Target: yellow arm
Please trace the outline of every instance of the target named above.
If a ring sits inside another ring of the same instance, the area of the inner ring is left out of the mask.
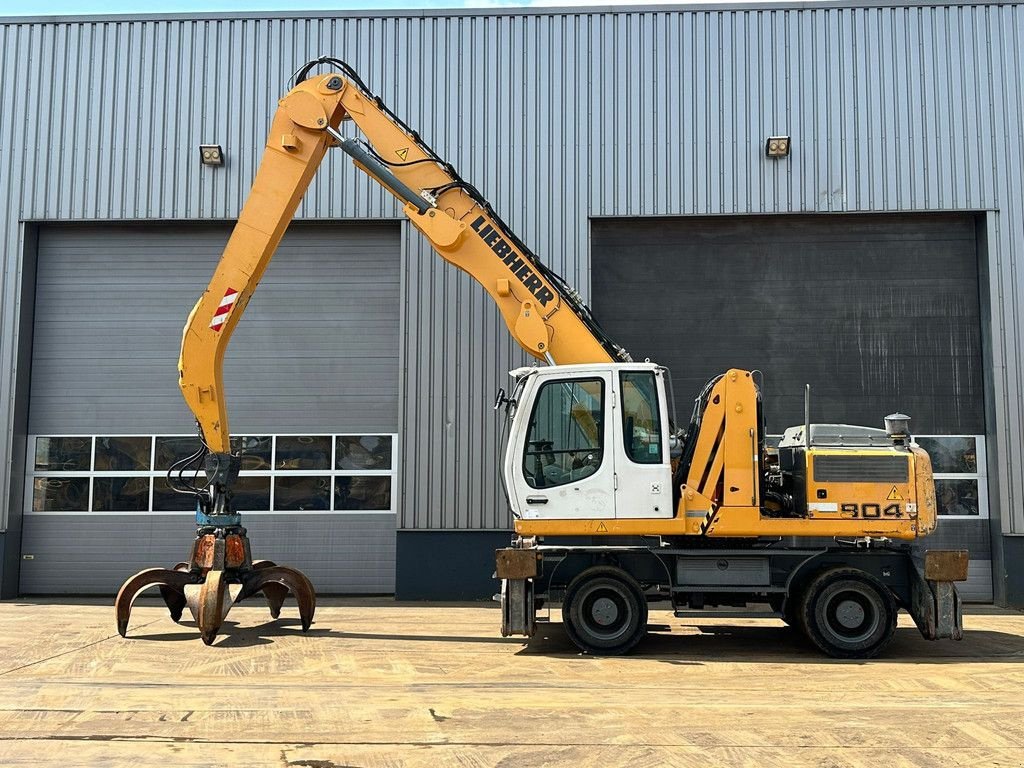
[[[262,160],[249,195],[208,288],[192,310],[184,330],[179,364],[180,388],[201,429],[206,445],[215,454],[231,454],[222,372],[223,358],[229,339],[328,148],[337,144],[354,159],[355,164],[399,198],[411,223],[424,234],[442,258],[474,277],[494,299],[514,339],[534,357],[563,364],[630,359],[627,354],[604,336],[579,296],[541,263],[502,223],[485,199],[367,90],[354,72],[341,61],[322,59],[305,67],[297,85],[279,103]],[[370,144],[342,136],[338,129],[344,120],[352,120]],[[302,81],[313,65],[325,62],[338,65],[342,73],[318,75]]]

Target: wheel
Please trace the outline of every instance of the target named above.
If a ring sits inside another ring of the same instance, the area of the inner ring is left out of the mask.
[[[566,591],[562,607],[563,624],[571,640],[584,652],[599,655],[619,655],[629,652],[646,635],[648,612],[646,599],[640,586],[631,576],[621,569],[613,567],[595,567],[583,572],[572,581]]]
[[[876,656],[892,639],[895,632],[898,609],[888,589],[871,575],[854,568],[836,568],[818,575],[808,586],[801,600],[798,615],[801,627],[808,638],[823,652],[835,658],[870,658]]]

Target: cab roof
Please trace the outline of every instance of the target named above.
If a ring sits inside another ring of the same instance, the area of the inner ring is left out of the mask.
[[[661,365],[647,361],[643,362],[619,363],[594,363],[563,365],[536,365],[517,368],[510,371],[510,375],[518,379],[524,376],[539,374],[549,375],[556,374],[567,374],[627,371],[654,371],[665,368]]]

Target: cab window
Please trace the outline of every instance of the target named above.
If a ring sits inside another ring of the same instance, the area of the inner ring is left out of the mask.
[[[581,480],[595,473],[602,463],[603,454],[604,428],[603,424],[604,382],[600,379],[573,379],[547,382],[541,386],[531,414],[524,451],[523,470],[526,481],[532,488],[550,488]]]
[[[643,464],[662,464],[662,451],[659,408],[657,394],[656,378],[653,372],[644,372],[624,372],[620,374],[623,426],[623,441],[626,454],[633,462]]]

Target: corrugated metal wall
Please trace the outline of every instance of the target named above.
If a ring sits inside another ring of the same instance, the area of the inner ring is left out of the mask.
[[[520,236],[587,293],[589,216],[991,209],[986,232],[990,250],[996,458],[1001,484],[993,501],[1003,515],[1003,530],[1024,533],[1024,390],[1022,278],[1017,265],[1024,231],[1024,92],[1024,5],[989,5],[625,11],[477,12],[330,18],[0,23],[0,237],[5,253],[0,334],[3,375],[0,420],[10,424],[20,258],[18,219],[217,219],[235,216],[249,184],[275,99],[293,68],[316,53],[332,53],[350,61],[387,102],[489,196]],[[481,289],[431,255],[416,236],[406,235],[402,527],[499,528],[508,525],[496,484],[496,425],[488,404],[506,369],[521,362]],[[397,208],[381,191],[335,156],[315,182],[299,214],[304,217],[394,216]],[[230,160],[220,172],[200,169],[196,147],[202,140],[223,142]],[[773,132],[793,135],[793,155],[780,163],[763,158],[763,139]],[[11,445],[1,443],[0,472],[6,473]]]
[[[125,537],[125,517],[98,514],[88,517],[79,516],[29,515],[23,521],[23,551],[35,556],[21,565],[19,594],[74,594],[113,595],[129,574],[164,563],[168,566],[181,560],[195,531],[194,519],[188,515],[135,514],[130,525],[132,545],[119,547],[115,558],[111,556],[111,543]],[[245,526],[261,557],[298,567],[313,581],[320,594],[388,594],[395,589],[395,535],[392,515],[346,513],[308,516],[297,526],[295,514],[249,514]],[[105,551],[106,557],[95,556]]]

